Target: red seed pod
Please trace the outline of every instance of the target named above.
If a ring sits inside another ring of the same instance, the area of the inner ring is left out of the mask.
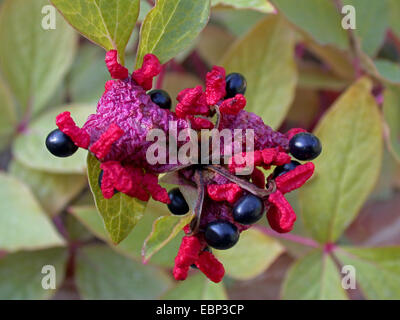
[[[208,115],[210,110],[207,104],[205,95],[201,86],[196,86],[198,87],[185,89],[180,92],[177,97],[178,103],[176,107],[176,112],[177,116],[181,118],[185,118],[190,115]]]
[[[158,184],[158,177],[155,175],[150,173],[146,173],[144,176],[143,181],[143,185],[146,189],[151,195],[154,200],[167,204],[169,204],[171,201],[168,195],[168,193],[166,189],[162,187]]]
[[[209,106],[214,105],[225,97],[226,93],[225,70],[223,67],[214,66],[211,72],[207,73],[206,78],[206,91],[205,89],[206,97],[206,101]]]
[[[191,124],[191,128],[195,130],[207,129],[211,129],[210,130],[214,128],[214,124],[209,120],[204,118],[191,116],[187,116],[187,118],[190,122]]]
[[[146,54],[143,59],[143,63],[141,68],[133,72],[132,77],[135,82],[146,90],[150,90],[152,87],[153,78],[158,75],[161,71],[161,67],[160,63],[158,59],[155,55],[151,54]]]
[[[75,123],[71,116],[70,112],[64,112],[56,117],[56,124],[60,130],[65,134],[70,137],[73,142],[80,148],[88,149],[90,142],[90,137],[86,130],[79,128]]]
[[[96,142],[90,147],[90,151],[99,159],[103,159],[107,156],[110,151],[113,144],[117,141],[123,136],[124,132],[119,126],[113,123],[109,127],[106,132],[104,132]]]
[[[221,185],[215,184],[207,185],[207,191],[210,198],[216,201],[227,201],[232,204],[236,202],[241,196],[242,194],[242,190],[237,184],[233,183],[230,183],[226,184],[219,184]]]
[[[207,277],[207,278],[216,283],[217,283],[221,282],[224,276],[225,272],[225,270],[221,262],[220,263],[212,253],[207,251],[203,251],[199,256],[198,260],[195,263],[199,270],[203,272]]]
[[[285,135],[288,139],[288,140],[292,139],[292,137],[299,133],[306,132],[307,132],[307,130],[300,128],[293,128],[289,130]]]
[[[308,163],[298,166],[294,169],[276,178],[275,180],[277,188],[284,194],[292,191],[301,187],[313,174],[315,167],[312,162],[308,162]]]
[[[196,263],[202,246],[198,238],[194,236],[184,236],[182,239],[181,245],[177,255],[175,259],[175,263],[173,271],[174,276],[176,280],[185,280],[187,277],[189,269],[191,265]]]
[[[233,115],[237,115],[240,111],[244,109],[246,105],[246,101],[245,97],[241,94],[238,94],[234,97],[229,99],[224,100],[220,106],[219,108],[221,113],[224,114]]]
[[[271,228],[277,232],[281,233],[285,233],[291,231],[296,220],[296,215],[288,201],[285,198],[281,192],[279,190],[269,195],[268,200],[271,205],[267,213],[267,218]]]
[[[117,50],[111,50],[106,53],[105,62],[108,69],[112,78],[114,79],[118,79],[123,80],[129,77],[129,73],[128,69],[121,65],[118,61],[118,54]]]

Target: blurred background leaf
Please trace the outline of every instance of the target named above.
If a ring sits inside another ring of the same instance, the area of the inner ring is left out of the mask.
[[[389,145],[389,149],[397,160],[400,161],[400,88],[396,87],[387,87],[385,91],[384,97],[384,101],[383,110],[384,118],[388,126],[389,130],[388,135],[389,133],[388,141]]]
[[[211,4],[214,6],[221,4],[234,7],[234,8],[241,9],[246,8],[256,10],[267,13],[270,13],[275,12],[275,9],[269,1],[265,0],[211,0]]]
[[[0,299],[5,300],[31,300],[48,299],[52,297],[61,284],[64,278],[65,266],[67,257],[67,253],[65,249],[58,248],[56,249],[50,249],[31,252],[21,252],[10,254],[0,260],[0,277],[1,281],[0,290]],[[47,265],[52,265],[55,269],[55,273],[56,289],[44,289],[42,285],[42,281],[46,275],[42,273],[42,268]]]
[[[44,107],[46,103],[55,91],[68,70],[75,56],[77,39],[76,34],[59,14],[56,18],[57,25],[55,30],[43,30],[41,22],[43,18],[42,7],[49,4],[47,0],[5,0],[0,13],[0,41],[4,44],[0,48],[0,65],[3,75],[18,103],[18,110],[19,118],[29,119]]]
[[[315,160],[316,170],[314,177],[300,190],[300,197],[305,226],[309,229],[314,238],[321,242],[335,242],[358,213],[374,186],[379,174],[382,158],[382,129],[381,118],[374,97],[370,95],[372,84],[368,78],[362,78],[343,94],[331,109],[327,112],[315,131],[323,146],[323,151],[319,158]]]
[[[64,245],[64,241],[53,226],[48,218],[35,199],[30,191],[24,184],[12,177],[1,173],[0,176],[0,249],[12,252],[20,250],[35,250]]]
[[[316,250],[303,258],[299,259],[289,270],[282,289],[282,298],[291,300],[293,299],[314,300],[340,300],[347,299],[347,296],[341,284],[341,278],[338,270],[330,256],[318,250]]]
[[[292,101],[297,80],[297,73],[294,61],[293,51],[294,47],[294,33],[283,20],[280,16],[269,16],[257,25],[234,45],[231,48],[222,59],[221,64],[226,68],[227,73],[234,72],[238,72],[244,75],[247,81],[247,90],[246,95],[247,103],[246,110],[255,113],[263,118],[264,121],[274,128],[278,127],[284,119]],[[257,60],[257,64],[252,62]]]
[[[119,300],[124,299],[156,299],[166,291],[171,285],[171,281],[165,272],[151,266],[147,266],[124,257],[105,246],[98,245],[96,246],[89,246],[80,250],[77,258],[76,279],[79,292],[83,299],[100,299],[104,300],[115,299]]]

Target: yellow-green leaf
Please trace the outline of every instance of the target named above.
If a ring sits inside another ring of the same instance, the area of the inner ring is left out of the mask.
[[[176,216],[172,215],[164,216],[160,217],[154,222],[152,231],[148,237],[145,241],[142,254],[143,256],[143,260],[145,263],[157,252],[170,242],[174,238],[175,238],[182,229],[186,225],[193,219],[193,215],[194,214],[190,213],[184,216]]]
[[[140,0],[50,0],[54,5],[62,14],[67,21],[77,30],[90,40],[108,50],[114,49],[118,50],[120,62],[124,62],[125,49],[136,23],[139,14]]]
[[[56,292],[61,285],[64,278],[65,270],[65,265],[67,258],[67,251],[63,248],[55,248],[51,249],[29,252],[21,252],[10,254],[0,260],[0,277],[1,281],[0,290],[0,299],[5,300],[39,300],[51,298]],[[43,267],[49,265],[55,268],[55,275],[56,289],[43,289],[42,282],[46,274],[42,274]]]
[[[167,292],[168,293],[161,298],[167,300],[227,300],[227,295],[223,283],[217,284],[209,281],[203,274],[199,273],[180,283],[174,288]]]
[[[297,79],[297,73],[294,58],[294,33],[280,16],[269,16],[256,25],[250,32],[233,45],[224,57],[221,63],[226,69],[228,73],[233,72],[238,72],[243,74],[246,78],[248,85],[246,95],[247,103],[246,110],[257,114],[262,117],[267,124],[274,128],[279,127],[286,115],[294,96]]]
[[[393,87],[387,87],[384,94],[384,102],[383,109],[384,117],[389,129],[388,135],[389,149],[397,160],[400,161],[400,88],[392,86]]]
[[[124,257],[107,247],[102,245],[88,246],[80,250],[77,257],[76,278],[76,282],[79,292],[83,299],[98,300],[155,299],[162,295],[171,285],[171,280],[165,272],[155,267],[147,266]]]
[[[64,21],[60,15],[56,14],[56,29],[44,30],[41,21],[47,17],[42,12],[42,8],[50,3],[46,0],[5,0],[0,11],[0,40],[2,44],[0,48],[0,66],[3,75],[19,104],[19,116],[31,116],[43,108],[58,86],[71,65],[76,49],[77,34]]]
[[[357,284],[361,287],[362,291],[366,298],[371,299],[393,299],[397,300],[400,299],[400,247],[395,247],[360,248],[352,247],[341,247],[334,252],[343,265],[351,265],[355,267]]]
[[[131,197],[122,193],[117,193],[110,199],[106,199],[104,198],[98,183],[101,170],[100,167],[100,162],[89,152],[87,161],[88,167],[88,174],[90,186],[95,199],[96,206],[103,219],[106,229],[112,241],[117,244],[126,238],[143,216],[146,205],[146,203],[137,199]]]
[[[300,198],[305,226],[310,231],[314,238],[321,242],[335,242],[356,216],[373,188],[379,174],[382,160],[382,125],[381,116],[374,98],[371,94],[372,82],[367,78],[362,78],[345,92],[329,110],[316,128],[315,133],[321,140],[323,149],[322,153],[315,161],[316,171],[313,178],[300,190]]]
[[[266,13],[271,13],[275,12],[275,9],[271,3],[267,0],[212,0],[212,6],[217,6],[215,5],[221,4],[233,7],[233,8],[242,9],[252,9],[260,11]]]
[[[210,0],[199,0],[195,1],[179,0],[158,0],[155,7],[149,12],[144,20],[141,28],[139,45],[136,63],[136,67],[141,67],[144,55],[150,53],[155,54],[163,64],[191,45],[194,40],[205,26],[209,18],[210,10]]]
[[[318,250],[317,250],[300,259],[290,268],[288,272],[282,288],[282,298],[290,300],[343,300],[348,298],[342,286],[339,271],[331,257]]]
[[[86,163],[85,161],[87,152],[84,150],[78,150],[78,152],[69,158],[58,158],[50,154],[45,145],[45,141],[48,134],[56,128],[55,120],[57,115],[64,111],[70,111],[73,118],[79,126],[83,125],[89,115],[95,111],[95,107],[86,105],[70,105],[53,109],[31,123],[25,131],[18,136],[13,147],[14,155],[23,165],[36,170],[60,174],[84,174],[86,170]]]
[[[341,49],[346,49],[348,46],[348,42],[347,31],[342,28],[341,21],[342,18],[333,1],[317,0],[304,0],[298,1],[294,4],[293,0],[273,0],[273,4],[277,7],[279,11],[283,12],[290,21],[308,33],[317,41],[322,44],[332,44]]]
[[[17,123],[17,119],[16,108],[13,100],[8,88],[0,77],[0,115],[1,113],[0,122],[0,151],[9,144],[11,137],[16,130]]]
[[[226,250],[214,250],[213,252],[224,265],[227,275],[239,280],[248,280],[254,278],[264,272],[284,250],[282,246],[275,240],[264,234],[259,230],[254,228],[241,233],[239,242],[232,249]]]
[[[12,252],[20,250],[32,250],[60,246],[64,245],[64,241],[58,233],[27,187],[19,181],[12,177],[1,173],[0,176],[0,249]]]

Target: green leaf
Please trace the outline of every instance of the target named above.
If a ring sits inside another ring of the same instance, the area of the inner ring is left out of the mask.
[[[167,292],[168,293],[161,298],[164,300],[227,300],[227,295],[223,283],[217,284],[209,281],[203,274],[199,273],[180,283],[174,288]]]
[[[334,262],[331,257],[318,250],[317,250],[300,259],[290,268],[288,272],[282,288],[282,295],[283,299],[294,300],[294,299],[309,300],[343,300],[348,298],[341,284],[341,280],[339,272]]]
[[[53,109],[31,123],[29,127],[22,133],[18,136],[13,147],[15,157],[24,165],[30,168],[37,170],[60,174],[85,174],[86,166],[85,162],[87,151],[83,150],[78,150],[78,152],[71,157],[67,158],[58,158],[50,154],[45,146],[45,141],[48,134],[56,128],[55,120],[57,115],[65,111],[70,111],[73,118],[79,126],[83,125],[90,114],[95,111],[95,108],[85,105],[72,105]]]
[[[137,55],[136,66],[138,69],[142,64],[143,58],[145,54],[151,53],[156,55],[162,63],[166,62],[191,45],[191,44],[208,22],[210,11],[210,0],[195,1],[175,0],[158,0],[156,5],[148,14],[143,22],[140,34],[140,41]]]
[[[389,22],[392,29],[396,34],[399,38],[400,36],[400,2],[396,0],[388,0],[389,12]]]
[[[345,80],[341,79],[335,75],[331,72],[327,72],[326,70],[322,70],[319,68],[302,68],[299,72],[299,84],[298,82],[299,87],[304,88],[318,90],[326,90],[341,91],[346,88],[350,84]]]
[[[275,240],[262,233],[260,230],[254,228],[249,230],[242,232],[238,244],[230,250],[215,250],[213,251],[217,258],[224,264],[227,275],[235,279],[242,280],[248,280],[254,278],[264,272],[278,257],[284,250],[282,246]]]
[[[380,76],[385,80],[391,83],[395,84],[399,84],[400,82],[400,64],[392,62],[387,60],[381,59],[375,59],[374,64],[376,69],[376,73]]]
[[[214,6],[221,4],[225,5],[230,6],[237,9],[252,9],[260,11],[266,13],[271,13],[275,12],[275,8],[273,6],[269,1],[265,0],[212,0],[211,4]]]
[[[294,24],[305,31],[321,44],[331,44],[336,46],[341,49],[347,49],[349,44],[348,42],[347,31],[342,28],[341,21],[341,17],[333,1],[315,0],[305,0],[297,1],[295,6],[292,0],[273,0],[273,4]]]
[[[28,117],[35,114],[44,107],[46,103],[55,91],[71,65],[76,49],[77,34],[63,20],[60,15],[56,15],[56,30],[43,30],[42,21],[46,16],[41,13],[43,7],[49,4],[47,0],[5,0],[0,13],[0,40],[2,44],[0,48],[0,65],[3,75],[20,106],[20,116]]]
[[[22,164],[18,160],[13,160],[10,166],[10,173],[14,176],[25,182],[30,188],[33,193],[47,213],[48,213],[52,216],[58,215],[63,208],[83,190],[87,183],[87,179],[85,175],[71,174],[54,174],[42,171],[32,169]]]
[[[42,210],[30,191],[26,186],[14,178],[2,173],[0,175],[0,249],[12,252],[20,250],[31,250],[64,245],[64,241],[59,235],[50,221]]]
[[[173,215],[165,216],[160,217],[154,222],[152,231],[148,237],[145,241],[143,248],[143,260],[145,264],[150,258],[167,244],[174,238],[175,238],[182,229],[186,225],[193,219],[193,214],[191,213],[182,217]]]
[[[294,49],[294,34],[285,22],[278,16],[269,16],[258,24],[246,35],[232,46],[220,63],[227,69],[227,72],[238,72],[243,74],[246,78],[248,85],[248,89],[246,93],[247,105],[245,110],[253,112],[262,117],[265,122],[273,128],[277,128],[284,119],[294,97],[295,88],[297,80],[297,73],[293,55]]]
[[[12,136],[16,130],[17,124],[17,117],[15,105],[9,90],[6,85],[0,77],[0,115],[1,113],[0,122],[0,151],[9,144]]]
[[[70,99],[75,102],[83,103],[97,103],[104,91],[105,82],[111,78],[104,62],[104,51],[99,47],[92,45],[85,45],[79,50],[79,54],[72,67],[68,79],[68,91],[70,95]]]
[[[342,264],[355,266],[357,283],[361,288],[363,293],[367,299],[392,299],[396,300],[400,299],[400,264],[398,263],[400,259],[400,247],[359,248],[351,247],[342,247],[335,251],[335,255],[338,257]]]
[[[78,252],[76,272],[76,282],[79,292],[83,299],[98,300],[156,299],[166,291],[171,285],[171,280],[163,271],[151,266],[146,266],[138,262],[133,261],[120,255],[109,248],[105,246],[98,245],[83,248]]]
[[[393,87],[387,87],[384,94],[383,114],[389,130],[388,135],[389,149],[397,160],[400,161],[400,88],[392,86]]]
[[[353,221],[373,188],[379,174],[382,160],[382,126],[381,117],[374,98],[371,94],[372,82],[367,78],[362,78],[343,94],[326,114],[314,132],[320,138],[323,148],[322,154],[315,161],[316,171],[312,180],[305,185],[300,191],[300,198],[305,226],[311,233],[314,238],[321,242],[332,242],[336,241],[349,224]]]
[[[78,31],[90,40],[99,45],[108,51],[113,49],[118,50],[120,62],[124,64],[124,59],[125,49],[136,23],[139,14],[140,0],[93,0],[89,1],[81,0],[50,0],[54,5],[62,14],[67,21]]]
[[[70,209],[70,212],[84,225],[99,238],[109,243],[112,249],[137,261],[141,261],[142,248],[145,240],[150,233],[151,232],[154,220],[158,218],[160,214],[167,214],[168,210],[166,206],[153,200],[150,200],[146,208],[144,216],[133,230],[120,244],[116,245],[112,244],[106,232],[103,222],[95,207],[74,207]],[[181,230],[181,234],[177,236],[158,252],[154,254],[150,260],[151,264],[165,267],[172,268],[174,264],[174,258],[178,251],[183,233]]]
[[[145,202],[136,199],[128,196],[122,193],[117,193],[110,199],[106,199],[104,198],[98,183],[101,170],[100,167],[100,162],[89,152],[87,161],[88,165],[88,174],[90,186],[95,199],[96,206],[103,219],[106,228],[112,241],[117,244],[126,238],[142,217],[146,206]]]
[[[388,8],[386,0],[370,1],[366,5],[366,2],[362,0],[343,0],[342,5],[351,5],[355,8],[356,16],[356,29],[353,31],[361,43],[361,49],[370,56],[374,56],[382,44],[385,38],[385,33],[388,26]]]
[[[67,253],[65,249],[58,248],[30,252],[21,252],[8,255],[0,259],[0,277],[1,281],[0,292],[0,299],[5,300],[31,300],[48,299],[52,297],[61,285],[64,278],[65,269],[65,265],[67,258]],[[42,285],[42,280],[46,281],[45,276],[50,274],[48,272],[42,273],[42,268],[47,265],[54,266],[56,278],[56,289],[44,289]]]

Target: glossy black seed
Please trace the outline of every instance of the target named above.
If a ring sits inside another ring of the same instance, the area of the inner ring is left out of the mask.
[[[289,151],[296,159],[301,160],[312,160],[319,156],[322,150],[322,147],[319,139],[313,134],[304,132],[305,133],[300,133],[296,135],[290,140],[289,145]]]
[[[246,90],[247,86],[247,84],[246,80],[243,75],[242,75],[238,73],[232,73],[226,76],[226,98],[231,98],[233,97],[237,94],[244,94]]]
[[[160,107],[160,108],[165,109],[171,109],[171,103],[172,105],[171,99],[169,95],[166,91],[158,89],[154,89],[156,90],[153,90],[148,93],[152,101]]]
[[[285,164],[286,165],[276,167],[273,173],[273,177],[275,178],[284,174],[290,171],[295,169],[298,166],[302,164],[297,161],[293,160],[289,163]]]
[[[56,129],[47,136],[45,144],[50,153],[57,157],[68,157],[73,155],[78,149],[78,148],[73,142],[70,137],[65,134],[58,129]]]
[[[225,250],[230,248],[234,246],[238,242],[239,238],[239,231],[235,225],[227,221],[215,221],[208,224],[205,229],[204,236],[205,234],[205,239],[208,245],[213,248],[220,250]]]
[[[234,204],[233,211],[233,216],[235,221],[242,224],[247,225],[253,224],[262,218],[264,211],[264,205],[261,199],[251,194],[243,196]]]
[[[170,190],[168,194],[171,201],[171,203],[167,205],[169,209],[174,215],[184,215],[188,213],[189,211],[189,207],[181,192],[179,188],[175,188],[171,190]]]

